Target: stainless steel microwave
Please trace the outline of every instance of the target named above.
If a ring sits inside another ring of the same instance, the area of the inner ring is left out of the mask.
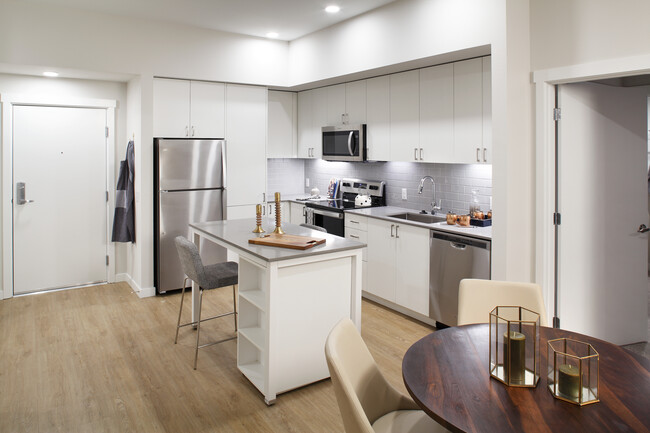
[[[345,125],[330,126],[322,127],[322,159],[330,161],[366,161],[366,124],[357,124],[353,125],[343,124]]]

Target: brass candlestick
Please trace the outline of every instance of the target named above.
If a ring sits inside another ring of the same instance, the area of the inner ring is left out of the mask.
[[[280,193],[276,191],[275,196],[275,213],[276,225],[275,229],[272,233],[280,234],[284,234],[284,232],[281,227],[281,212]]]
[[[256,227],[253,231],[253,233],[262,233],[266,231],[262,228],[262,205],[257,203],[256,208]]]

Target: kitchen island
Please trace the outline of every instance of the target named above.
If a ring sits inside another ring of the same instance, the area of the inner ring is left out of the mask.
[[[237,364],[239,369],[263,395],[267,404],[273,404],[277,394],[327,378],[329,374],[324,354],[325,340],[331,329],[342,318],[349,317],[360,330],[361,318],[362,250],[365,244],[285,222],[283,229],[286,233],[327,239],[325,243],[306,250],[299,250],[250,244],[248,240],[265,234],[251,233],[255,226],[255,219],[245,219],[190,224],[191,239],[200,248],[205,240],[214,242],[239,255],[238,326]],[[192,318],[198,306],[198,290],[192,290]]]

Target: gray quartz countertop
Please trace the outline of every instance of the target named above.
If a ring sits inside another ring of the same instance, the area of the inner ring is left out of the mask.
[[[252,232],[256,226],[254,218],[246,219],[193,223],[189,225],[199,232],[213,236],[225,244],[245,251],[265,261],[271,262],[275,261],[299,258],[316,255],[349,250],[366,247],[366,244],[337,236],[288,223],[283,223],[282,228],[285,233],[326,239],[326,243],[304,250],[298,250],[279,247],[257,245],[248,243],[249,239],[271,233],[275,227],[263,225],[266,233],[257,234]]]
[[[491,240],[492,236],[492,226],[482,227],[473,226],[463,227],[456,225],[449,225],[445,222],[433,223],[429,224],[395,218],[388,216],[400,213],[419,213],[415,210],[391,206],[385,206],[381,207],[377,207],[360,209],[346,210],[346,213],[356,214],[389,221],[404,224],[452,233],[467,236],[483,239]],[[445,213],[439,213],[438,215],[445,217]]]

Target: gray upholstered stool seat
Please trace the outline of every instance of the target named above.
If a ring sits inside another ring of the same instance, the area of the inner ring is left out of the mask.
[[[236,288],[238,282],[238,264],[234,262],[227,262],[204,266],[196,245],[180,235],[175,238],[176,245],[183,271],[188,276],[183,282],[181,300],[178,319],[175,339],[174,343],[177,344],[179,329],[185,326],[196,325],[197,331],[194,365],[194,369],[197,369],[198,349],[207,346],[231,340],[237,338],[236,336],[209,343],[199,345],[200,331],[202,322],[230,315],[234,317],[235,332],[237,329]],[[233,311],[206,318],[201,320],[201,312],[203,291],[232,285],[233,293]],[[199,287],[199,304],[197,321],[180,324],[186,284],[188,278],[194,281]]]
[[[228,286],[230,286],[238,284],[238,264],[235,262],[226,262],[205,266],[205,276],[207,281],[203,282],[206,285],[200,284],[201,287],[206,290]]]

